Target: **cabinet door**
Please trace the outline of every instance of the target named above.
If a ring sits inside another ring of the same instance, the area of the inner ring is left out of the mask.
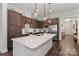
[[[35,28],[39,28],[39,24],[37,20],[34,20],[34,26]]]
[[[58,24],[59,23],[59,19],[57,18],[53,18],[55,19],[51,19],[51,24]]]
[[[10,39],[18,37],[22,35],[22,25],[23,27],[22,20],[22,15],[16,12],[9,10],[8,11],[8,18],[7,16],[8,20],[8,28],[7,26],[8,30],[8,38],[7,36],[8,40],[7,43],[8,41],[8,48],[11,48],[12,46],[12,40]]]
[[[17,31],[16,33],[17,37],[18,37],[22,36],[22,27],[21,26],[17,26],[16,32]]]
[[[32,18],[31,23],[31,27],[34,28],[35,28],[35,22]]]
[[[23,18],[22,20],[22,24],[24,28],[26,22],[30,24],[31,24],[31,19],[25,16],[21,17]]]
[[[39,21],[36,22],[37,26],[35,27],[40,28]]]
[[[25,16],[22,16],[22,26],[24,29],[26,21],[25,19]]]
[[[9,29],[9,36],[10,38],[14,38],[17,37],[17,27],[13,25],[11,25]]]
[[[26,17],[25,18],[26,22],[29,23],[30,23],[30,18]]]
[[[10,25],[16,25],[17,21],[16,23],[16,16],[15,18],[16,13],[10,10],[8,10],[8,20]]]
[[[22,15],[16,12],[9,10],[8,11],[8,18],[11,25],[15,25],[22,26]]]
[[[22,15],[18,13],[16,13],[15,17],[16,19],[15,20],[17,23],[16,22],[17,26],[22,26]]]
[[[44,22],[43,21],[39,21],[39,27],[42,28],[44,27]]]
[[[13,42],[10,37],[9,39],[8,37],[7,44],[7,48],[9,49],[13,48]]]

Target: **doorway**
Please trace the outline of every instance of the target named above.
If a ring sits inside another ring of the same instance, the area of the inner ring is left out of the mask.
[[[77,29],[78,25],[77,21],[78,23],[77,17],[71,17],[73,18],[68,18],[63,20],[62,27],[62,38],[66,36],[67,35],[75,37],[74,38],[74,40],[77,44]]]
[[[63,24],[64,28],[64,31],[65,35],[73,35],[73,19],[65,19]]]

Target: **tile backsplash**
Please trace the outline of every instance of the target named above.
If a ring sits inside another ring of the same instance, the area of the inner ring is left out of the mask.
[[[43,31],[48,32],[48,29],[42,28],[38,29],[40,28],[30,28],[28,32],[29,33],[34,33],[43,32],[45,32]],[[27,34],[25,31],[24,27],[22,30],[22,34]]]

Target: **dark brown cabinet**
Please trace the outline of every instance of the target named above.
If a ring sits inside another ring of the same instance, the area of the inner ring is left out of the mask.
[[[43,28],[44,22],[43,21],[39,21],[39,28]]]
[[[8,30],[9,34],[9,37],[12,38],[13,38],[17,37],[17,33],[16,35],[17,31],[15,30],[17,30],[16,26],[12,25],[11,25],[9,29],[8,27],[9,32]]]
[[[54,19],[50,19],[50,23],[48,18],[46,21],[42,21],[43,23],[43,27],[49,26],[50,25],[59,24],[59,18],[52,18]]]
[[[52,18],[54,19],[50,19],[50,24],[49,22],[50,26],[52,24],[58,24],[59,22],[59,18]]]
[[[13,25],[17,26],[15,25],[20,26],[22,25],[22,20],[21,22],[22,18],[22,14],[9,10],[8,9],[8,14],[9,24],[12,25]]]
[[[8,10],[8,24],[11,25],[16,25],[15,18],[14,14],[15,16],[15,12]]]
[[[31,24],[32,28],[36,28],[37,26],[37,21],[32,19]]]
[[[24,16],[22,16],[22,22],[23,28],[24,28],[27,18]]]
[[[22,25],[23,27],[22,22],[22,14],[9,10],[8,11],[8,18],[7,16],[8,20],[8,29],[7,27],[8,33],[8,38],[7,36],[8,40],[7,39],[8,43],[8,49],[12,48],[13,45],[11,44],[13,43],[11,39],[14,38],[18,37],[22,35]]]
[[[36,24],[37,24],[37,28],[41,28],[40,23],[41,25],[40,21],[37,21]]]
[[[34,28],[39,28],[39,24],[40,24],[38,20],[31,19],[31,27]]]
[[[24,28],[25,24],[25,23],[29,23],[31,27],[32,22],[31,24],[31,21],[32,19],[28,17],[24,16],[22,16],[22,24]]]

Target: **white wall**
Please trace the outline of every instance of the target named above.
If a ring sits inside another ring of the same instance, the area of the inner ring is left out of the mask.
[[[2,29],[1,31],[2,27],[2,12],[1,14],[2,10],[2,4],[0,4],[0,52],[1,50],[1,43],[2,35],[1,37],[2,33]]]
[[[20,9],[15,6],[8,3],[7,6],[8,9],[11,10],[15,11],[24,15],[24,16],[31,17],[31,13],[26,10]]]
[[[15,11],[22,14],[25,12],[20,9],[15,7],[17,6],[10,5],[8,2],[7,7],[7,9]]]
[[[7,5],[8,4],[4,3],[2,5],[2,29],[1,27],[2,31],[1,37],[2,35],[1,42],[1,48],[0,46],[1,50],[1,53],[3,53],[7,52]]]
[[[64,19],[66,19],[66,18],[70,18],[70,17],[78,17],[77,19],[79,19],[79,9],[76,10],[70,11],[69,12],[65,12],[60,14],[53,15],[53,17],[55,18],[55,17],[59,17],[60,21],[59,21],[59,40],[61,40],[62,35],[61,35],[61,25],[62,25]],[[79,38],[79,29],[78,29],[78,38]],[[79,25],[79,20],[78,20],[78,25]],[[78,27],[79,28],[79,26]],[[79,39],[78,40],[79,40]]]

